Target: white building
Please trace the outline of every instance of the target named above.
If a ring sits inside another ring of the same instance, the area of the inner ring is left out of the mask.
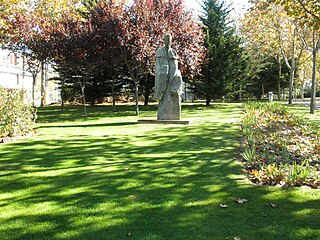
[[[31,101],[32,98],[33,78],[31,73],[27,71],[28,67],[26,63],[25,58],[20,54],[11,52],[7,50],[0,49],[0,87],[9,88],[20,88],[26,90],[27,96]],[[53,81],[49,81],[47,80],[56,75],[50,67],[46,67],[47,70],[45,71],[43,93],[44,104],[49,104],[60,101],[60,92],[57,84]],[[39,106],[41,102],[41,75],[42,74],[38,73],[34,86],[35,96],[35,105]]]

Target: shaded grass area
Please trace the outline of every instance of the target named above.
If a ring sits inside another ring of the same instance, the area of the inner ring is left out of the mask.
[[[79,108],[70,107],[65,113],[60,113],[58,108],[51,107],[40,109],[38,123],[39,135],[31,139],[0,146],[0,239],[137,239],[141,240],[172,239],[222,239],[238,237],[242,239],[320,239],[320,214],[319,205],[320,195],[319,191],[304,188],[284,189],[253,185],[246,179],[240,163],[235,158],[238,153],[239,122],[242,113],[240,105],[213,105],[209,107],[189,104],[183,106],[183,117],[196,120],[195,124],[187,126],[169,125],[152,125],[136,124],[137,117],[133,116],[131,106],[120,106],[114,113],[110,107],[101,107],[89,108],[89,119],[83,119]],[[143,108],[141,118],[156,117],[155,106]],[[248,200],[247,204],[240,205],[234,202],[235,198],[244,198]],[[225,209],[219,207],[222,202],[230,207]],[[275,208],[270,207],[270,203],[277,204]]]

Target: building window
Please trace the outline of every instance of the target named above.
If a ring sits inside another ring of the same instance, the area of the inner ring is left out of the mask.
[[[0,61],[2,62],[0,63],[7,64],[7,57],[4,53],[1,57]]]

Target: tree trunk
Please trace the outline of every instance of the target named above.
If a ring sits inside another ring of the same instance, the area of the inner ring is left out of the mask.
[[[289,97],[288,104],[292,104],[293,96],[293,87],[295,72],[295,67],[292,67],[290,71],[290,75],[289,88]]]
[[[116,105],[115,98],[115,78],[113,75],[112,79],[113,77],[112,82],[112,104],[114,110],[115,108],[115,103]]]
[[[281,97],[281,84],[280,80],[281,82],[282,68],[282,62],[280,56],[278,60],[279,64],[279,72],[278,87],[278,101],[280,101]]]
[[[44,96],[45,87],[44,72],[44,61],[42,61],[41,64],[41,104],[40,104],[42,108],[44,105],[44,99],[45,101]]]
[[[300,96],[303,101],[304,98],[304,88],[305,90],[304,81],[302,84],[301,91],[301,95]]]
[[[61,110],[63,113],[64,109],[64,80],[61,80]]]
[[[293,88],[295,73],[296,66],[295,55],[295,40],[293,39],[292,47],[291,58],[291,64],[290,73],[289,90],[289,97],[288,104],[292,104],[293,96]],[[294,30],[294,38],[296,34],[296,30]]]
[[[84,110],[84,115],[85,117],[89,116],[87,114],[86,104],[85,93],[86,80],[84,79],[85,80],[80,80],[80,78],[78,75],[78,80],[81,90],[82,99]]]
[[[146,78],[145,90],[144,97],[144,105],[147,106],[148,106],[149,102],[149,98],[151,94],[152,84],[153,78],[150,74],[146,74],[145,78]]]
[[[86,105],[85,94],[84,87],[81,87],[82,98],[84,110],[84,116],[87,117],[88,116],[87,113]]]
[[[32,86],[32,106],[34,109],[35,105],[35,90],[36,78],[36,74],[33,73],[32,75],[33,79]]]
[[[146,91],[145,89],[144,103],[145,106],[148,106],[150,93],[150,89],[147,85]]]
[[[209,106],[211,101],[211,99],[208,95],[206,98],[206,106]]]
[[[138,100],[139,95],[138,93],[139,85],[138,81],[135,79],[134,78],[135,92],[135,106],[136,116],[139,116],[139,98]]]
[[[310,112],[312,114],[314,114],[316,106],[316,75],[317,57],[317,48],[314,48],[313,51],[313,60],[312,77],[311,95]]]
[[[130,75],[133,80],[135,87],[135,111],[137,116],[139,116],[139,108],[138,95],[139,81],[138,81],[136,76],[138,75],[136,74],[134,74],[134,72],[126,58],[125,59],[125,63],[128,69]],[[124,54],[125,56],[127,55],[126,52],[125,48],[122,50],[124,50]]]
[[[185,83],[184,87],[186,88],[184,90],[185,94],[185,103],[187,100],[187,80],[183,83]]]

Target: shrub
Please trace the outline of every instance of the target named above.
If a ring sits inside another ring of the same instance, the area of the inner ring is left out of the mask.
[[[0,87],[0,138],[13,137],[20,136],[24,136],[32,131],[33,126],[35,117],[34,118],[33,110],[31,106],[28,102],[25,97],[25,91],[20,89],[8,89]]]

